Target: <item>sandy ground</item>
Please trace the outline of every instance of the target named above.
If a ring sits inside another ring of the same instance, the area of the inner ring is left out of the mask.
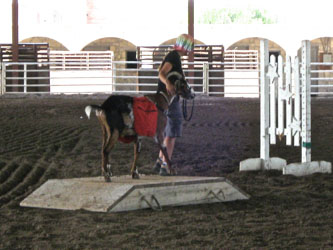
[[[329,174],[316,174],[304,177],[284,175],[277,171],[251,172],[239,172],[239,162],[245,159],[259,156],[260,105],[258,99],[240,99],[198,98],[195,105],[195,112],[191,121],[184,124],[184,136],[177,141],[173,159],[179,175],[192,176],[221,176],[225,177],[251,196],[250,200],[215,204],[177,207],[166,207],[159,212],[148,209],[130,212],[106,214],[83,211],[68,211],[20,207],[18,203],[49,179],[100,176],[100,166],[101,131],[96,118],[87,121],[84,114],[84,107],[88,104],[101,104],[105,96],[47,97],[36,96],[30,97],[18,97],[5,96],[0,99],[0,249],[333,249],[333,176]],[[312,159],[333,162],[333,124],[332,99],[316,99],[312,98]],[[113,174],[118,175],[128,175],[134,146],[118,143],[112,155]],[[138,163],[140,172],[144,174],[152,174],[152,167],[158,151],[152,139],[147,137],[143,142],[142,152]],[[278,156],[286,159],[288,163],[301,161],[300,148],[286,146],[283,141],[271,147],[271,156]]]

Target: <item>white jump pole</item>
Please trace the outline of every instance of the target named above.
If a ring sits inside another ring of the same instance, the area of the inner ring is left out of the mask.
[[[269,78],[265,72],[269,71],[268,70],[269,58],[268,44],[268,40],[260,40],[260,73],[261,71],[260,80],[260,117],[261,115],[260,124],[260,157],[263,161],[264,169],[269,169],[269,149],[270,145],[269,136],[269,123],[270,119],[269,114],[270,107],[269,102]]]
[[[302,85],[301,92],[302,120],[301,125],[302,123],[302,163],[311,162],[311,95],[310,72],[310,54],[311,48],[310,41],[306,40],[307,41],[302,41],[302,62],[301,75]]]

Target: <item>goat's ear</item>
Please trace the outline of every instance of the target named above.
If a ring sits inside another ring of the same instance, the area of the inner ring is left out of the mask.
[[[183,78],[183,77],[180,73],[176,71],[171,71],[173,72],[170,72],[167,76],[168,79],[173,76],[174,76],[179,80]]]

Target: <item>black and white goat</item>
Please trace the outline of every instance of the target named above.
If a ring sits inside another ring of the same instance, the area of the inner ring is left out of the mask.
[[[111,182],[111,165],[109,164],[110,152],[118,140],[121,139],[131,138],[134,143],[134,160],[131,167],[131,174],[133,179],[139,178],[137,170],[136,164],[140,151],[141,143],[138,135],[133,127],[134,119],[132,107],[134,97],[122,95],[112,95],[107,98],[101,106],[95,105],[90,105],[85,107],[85,111],[88,118],[90,118],[91,111],[95,111],[97,117],[101,126],[103,135],[102,150],[102,174],[107,182]],[[167,92],[159,92],[159,93],[147,95],[145,97],[156,105],[158,114],[157,115],[157,122],[156,131],[154,138],[163,154],[164,155],[171,174],[175,174],[175,170],[173,169],[165,147],[163,144],[164,136],[163,136],[167,118],[165,112],[168,108],[174,96],[170,96]],[[180,73],[176,72],[172,72],[167,75],[168,79],[175,85],[176,94],[185,99],[194,99],[194,92]]]

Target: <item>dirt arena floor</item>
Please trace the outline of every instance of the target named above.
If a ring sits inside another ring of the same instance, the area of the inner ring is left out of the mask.
[[[45,97],[40,96],[22,97],[5,96],[0,98],[0,249],[268,249],[333,249],[333,174],[316,174],[304,177],[295,177],[276,171],[252,172],[239,172],[239,162],[245,159],[259,156],[260,105],[258,99],[225,99],[201,97],[196,99],[194,116],[191,121],[184,124],[184,136],[177,141],[173,159],[179,175],[192,176],[224,176],[252,197],[248,200],[216,204],[178,207],[166,207],[161,211],[154,211],[150,209],[130,212],[108,214],[83,211],[68,211],[19,207],[19,202],[49,179],[100,176],[100,161],[101,133],[97,118],[87,120],[84,113],[84,107],[89,104],[101,104],[105,96]],[[333,162],[333,99],[318,99],[312,98],[312,159]],[[128,175],[132,158],[133,145],[117,144],[111,161],[114,175]],[[152,167],[158,152],[152,138],[143,139],[142,153],[138,163],[140,172],[144,174],[152,174]],[[271,147],[271,156],[278,156],[286,159],[288,163],[300,161],[301,153],[300,148],[286,147],[283,141]]]

